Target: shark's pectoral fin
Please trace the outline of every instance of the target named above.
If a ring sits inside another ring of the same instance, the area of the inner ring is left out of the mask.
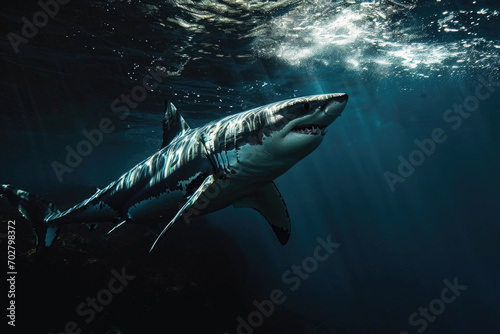
[[[130,222],[130,219],[125,219],[115,225],[111,230],[109,230],[107,234],[109,234],[116,230],[118,228],[124,225],[125,223]]]
[[[179,135],[190,129],[190,128],[183,118],[179,113],[174,105],[170,101],[166,101],[166,108],[165,114],[163,120],[163,141],[160,149],[168,145],[175,137]]]
[[[274,183],[269,183],[250,195],[234,203],[234,207],[239,208],[245,207],[255,209],[265,217],[273,229],[277,237],[282,245],[286,244],[289,240],[291,229],[290,219],[286,205],[279,191]]]
[[[203,193],[207,189],[216,181],[213,175],[211,173],[203,182],[198,188],[189,198],[187,201],[177,213],[174,217],[166,226],[162,231],[153,244],[150,250],[150,253],[155,246],[163,237],[169,228],[178,220],[181,215],[193,205],[194,205],[199,198]]]

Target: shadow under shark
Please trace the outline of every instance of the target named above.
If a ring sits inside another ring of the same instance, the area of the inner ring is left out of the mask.
[[[273,181],[317,148],[322,141],[328,126],[340,116],[346,105],[348,98],[347,94],[323,94],[285,100],[226,117],[194,129],[189,127],[172,103],[167,102],[163,125],[163,142],[159,151],[136,166],[103,189],[98,190],[94,195],[69,209],[61,212],[51,203],[35,195],[5,184],[0,186],[0,195],[7,198],[31,224],[35,232],[38,252],[50,246],[57,236],[59,228],[64,224],[82,223],[94,228],[97,224],[112,222],[117,225],[111,231],[126,223],[142,224],[152,228],[161,224],[162,228],[151,250],[174,223],[193,214],[204,215],[231,205],[255,209],[263,215],[272,227],[282,245],[289,240],[291,229],[289,215],[282,197]]]

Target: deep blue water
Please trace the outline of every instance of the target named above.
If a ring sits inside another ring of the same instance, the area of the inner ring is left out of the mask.
[[[264,1],[195,2],[181,0],[128,2],[110,1],[68,2],[29,42],[19,44],[17,54],[7,36],[10,31],[20,35],[23,15],[30,19],[40,8],[36,2],[4,6],[1,11],[3,38],[0,44],[2,109],[0,127],[1,181],[43,196],[64,208],[74,204],[113,180],[159,148],[164,100],[171,99],[192,127],[237,112],[296,96],[337,92],[349,93],[349,101],[343,116],[334,122],[320,147],[275,182],[287,203],[292,222],[292,237],[286,246],[279,245],[263,218],[251,210],[228,208],[200,220],[235,242],[227,250],[241,255],[224,269],[235,273],[234,292],[239,296],[236,314],[246,319],[254,309],[252,302],[267,299],[275,288],[283,291],[287,300],[254,333],[443,333],[498,333],[500,308],[500,240],[500,3],[493,1]],[[85,138],[81,131],[95,129],[103,118],[111,119],[115,127],[71,173],[64,173],[61,183],[51,165],[55,161],[64,163],[68,146],[74,148]],[[281,275],[314,254],[318,238],[330,238],[341,246],[292,292],[292,284],[284,282]],[[170,73],[121,120],[112,103],[142,83],[149,70]],[[451,303],[433,302],[453,279],[468,287]],[[446,305],[423,329],[423,314],[413,319],[420,325],[410,323],[411,314],[428,305]],[[397,176],[401,158],[419,165],[399,182],[387,182],[387,171]],[[237,317],[231,313],[218,328],[205,326],[208,333],[237,333]],[[429,155],[420,152],[415,140],[428,143],[434,137],[439,139]],[[45,324],[49,331],[60,329],[67,319],[56,316]],[[169,322],[181,334],[181,326],[165,312],[165,332]],[[187,227],[176,237],[191,233]],[[142,235],[145,247],[152,240]],[[236,262],[245,259],[244,270]],[[122,333],[137,333],[124,327]],[[104,316],[98,321],[113,322]]]

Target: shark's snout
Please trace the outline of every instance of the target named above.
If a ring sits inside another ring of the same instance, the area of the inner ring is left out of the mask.
[[[335,117],[339,117],[344,109],[347,103],[348,99],[348,95],[346,94],[340,94],[336,96],[331,98],[327,101],[326,101],[323,109],[324,109],[325,114],[330,115]]]
[[[341,103],[347,103],[348,97],[348,95],[346,94],[342,94],[338,96],[333,98],[336,102]]]

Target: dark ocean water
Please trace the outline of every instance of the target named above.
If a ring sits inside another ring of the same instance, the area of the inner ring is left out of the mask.
[[[2,201],[2,221],[17,220],[18,255],[17,330],[59,334],[72,319],[83,333],[238,333],[238,316],[248,322],[257,302],[268,299],[274,289],[280,289],[286,298],[260,325],[239,333],[450,333],[500,333],[500,172],[500,4],[496,1],[217,1],[71,1],[59,6],[57,13],[22,42],[12,42],[12,33],[22,37],[23,16],[30,22],[42,8],[35,2],[2,5],[0,153],[0,181],[41,195],[61,207],[69,207],[104,186],[159,149],[164,100],[171,99],[192,127],[264,104],[303,95],[342,92],[351,96],[342,117],[336,120],[319,148],[276,181],[290,212],[293,233],[287,246],[280,246],[263,218],[251,210],[228,208],[171,231],[156,254],[146,254],[155,237],[139,229],[130,228],[111,236],[98,229],[91,235],[84,228],[70,227],[46,257],[33,256],[34,241],[28,225],[15,210]],[[99,292],[122,267],[137,277],[88,324],[76,311],[78,305]],[[103,118],[110,118],[114,127],[74,169],[58,178],[52,167],[53,161],[64,163],[68,152],[86,138],[83,132],[97,128]],[[331,256],[307,274],[290,273],[294,265],[309,265],[319,238],[340,244]],[[145,77],[157,86],[138,101],[122,102],[122,95],[138,94]],[[454,295],[448,285],[461,285]]]

